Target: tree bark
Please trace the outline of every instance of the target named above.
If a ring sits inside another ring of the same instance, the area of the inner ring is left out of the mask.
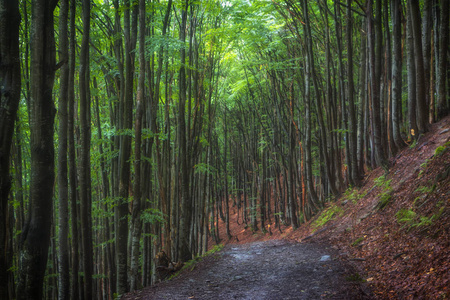
[[[71,260],[71,299],[79,299],[79,282],[78,278],[79,262],[79,240],[77,202],[77,178],[74,130],[75,112],[75,92],[74,88],[75,76],[75,29],[76,31],[75,21],[76,0],[70,0],[70,26],[69,49],[69,68],[68,91],[68,147],[69,175],[71,215],[71,228],[72,232],[71,241],[72,251]]]
[[[305,19],[306,38],[307,40],[306,45],[307,49],[306,53],[307,53],[305,61],[305,124],[305,160],[306,178],[307,188],[309,196],[310,202],[316,205],[318,204],[318,197],[314,186],[312,170],[311,136],[311,98],[310,91],[311,79],[313,71],[312,66],[313,62],[312,41],[310,25],[309,20],[308,9],[308,5],[307,1],[302,1],[303,5],[303,11]]]
[[[357,149],[357,123],[354,100],[353,61],[353,45],[352,41],[353,37],[352,30],[353,26],[353,19],[351,7],[352,3],[352,0],[348,0],[347,3],[347,64],[348,88],[349,125],[348,123],[349,130],[349,148],[350,152],[349,154],[351,163],[350,168],[350,175],[351,180],[355,186],[359,186],[361,182],[361,176],[359,172],[358,164]]]
[[[59,207],[59,225],[58,238],[59,242],[58,253],[58,299],[64,300],[69,298],[70,288],[69,261],[69,246],[68,242],[69,232],[68,188],[67,144],[68,124],[68,113],[67,109],[68,99],[69,70],[68,59],[68,19],[69,5],[68,0],[61,0],[59,18],[59,51],[60,63],[63,63],[60,73],[60,93],[58,110],[59,118],[59,126],[58,135],[59,139],[58,160],[58,185]]]
[[[449,0],[441,0],[441,21],[439,31],[439,60],[437,80],[437,93],[438,97],[437,110],[437,115],[439,119],[442,118],[448,114],[450,110],[449,101],[447,91],[447,80],[448,72],[447,68],[448,64],[447,53],[448,55],[449,29]]]
[[[414,56],[416,83],[415,88],[416,86],[417,120],[417,126],[420,133],[423,133],[427,131],[428,119],[429,110],[426,101],[426,93],[425,89],[426,87],[424,69],[424,60],[422,47],[421,26],[421,22],[419,2],[418,0],[412,0],[408,1],[409,11],[411,18],[411,23],[413,36],[414,50]]]
[[[401,121],[402,97],[402,37],[401,30],[402,22],[401,24],[402,9],[401,0],[391,0],[391,9],[393,28],[393,46],[392,50],[393,54],[392,67],[392,122],[393,140],[398,149],[402,149],[405,145],[400,133]]]
[[[411,21],[411,14],[407,12],[406,36],[407,42],[407,63],[408,97],[408,115],[409,133],[415,140],[418,136],[418,131],[416,117],[417,104],[416,97],[417,99],[416,88],[416,69],[414,59],[415,55],[414,50],[414,45]]]
[[[180,51],[180,56],[181,66],[179,70],[179,94],[178,127],[179,153],[181,165],[181,206],[180,227],[178,257],[181,261],[189,261],[192,257],[189,239],[190,235],[192,207],[191,206],[191,200],[189,196],[189,173],[187,161],[188,159],[187,155],[185,114],[186,94],[186,72],[185,68],[186,60],[186,51],[183,46]],[[180,41],[184,44],[186,40],[186,34],[187,12],[190,1],[186,0],[183,4],[181,15],[180,32]]]
[[[83,0],[82,5],[83,34],[80,55],[79,87],[80,91],[80,118],[81,140],[81,151],[79,169],[80,182],[79,187],[80,192],[81,234],[82,244],[81,248],[83,252],[82,259],[82,263],[84,275],[84,295],[85,299],[92,299],[94,294],[93,289],[92,277],[93,273],[93,257],[92,224],[91,210],[92,210],[91,188],[90,173],[90,144],[91,140],[90,113],[90,99],[89,76],[89,50],[90,28],[90,0]]]
[[[43,295],[43,281],[47,262],[50,237],[52,206],[53,185],[55,176],[54,171],[54,146],[53,142],[55,109],[52,97],[55,71],[55,50],[53,12],[57,1],[36,0],[32,5],[31,36],[31,78],[30,121],[31,175],[29,216],[20,238],[19,271],[17,290],[17,299],[41,299]]]
[[[145,0],[139,0],[139,66],[140,72],[139,74],[136,110],[135,131],[135,173],[134,196],[132,216],[132,238],[131,242],[132,246],[131,261],[130,270],[131,268],[131,273],[130,290],[132,291],[138,288],[139,278],[139,264],[140,242],[142,228],[141,213],[143,208],[141,196],[141,140],[142,126],[141,124],[143,112],[143,103],[145,99],[145,54]]]
[[[19,35],[20,17],[18,1],[1,0],[0,5],[0,108],[0,212],[0,299],[8,299],[14,295],[9,295],[8,287],[8,283],[13,276],[10,270],[12,254],[9,251],[11,238],[8,233],[10,232],[8,200],[11,187],[10,162],[10,154],[16,116],[20,99],[21,79],[19,48]]]
[[[117,278],[117,292],[120,296],[128,291],[128,286],[127,282],[128,278],[128,209],[130,178],[131,137],[125,130],[132,130],[132,118],[134,70],[134,63],[137,32],[137,9],[133,8],[132,18],[130,19],[131,8],[130,7],[130,0],[125,0],[124,21],[125,51],[125,91],[123,100],[121,129],[125,131],[121,138],[120,151],[119,192],[119,202],[116,211],[117,216],[116,231]]]
[[[378,17],[375,24],[372,5],[373,5],[373,0],[369,0],[367,16],[368,18],[368,35],[369,41],[368,45],[369,49],[370,71],[371,81],[371,94],[372,116],[373,131],[375,154],[377,164],[387,168],[388,162],[385,155],[381,129],[380,110],[380,86],[381,54],[381,42],[380,31],[375,28],[381,26],[380,19],[381,21],[380,10],[377,13]]]

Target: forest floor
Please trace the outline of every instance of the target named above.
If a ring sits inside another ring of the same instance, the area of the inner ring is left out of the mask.
[[[232,239],[226,239],[225,224],[219,224],[221,243],[226,245],[223,250],[204,258],[175,278],[127,295],[123,299],[359,299],[450,299],[450,115],[439,122],[432,125],[428,133],[420,137],[414,146],[407,147],[391,160],[388,174],[381,167],[366,173],[361,188],[349,189],[337,200],[327,204],[325,210],[294,230],[289,226],[275,226],[273,218],[265,223],[265,230],[253,231],[242,223],[242,216],[237,214],[237,207],[231,207],[230,214]],[[325,262],[319,260],[326,254],[332,259]],[[210,240],[211,247],[215,244]]]

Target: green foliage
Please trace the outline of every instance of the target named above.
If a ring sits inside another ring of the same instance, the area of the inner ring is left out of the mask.
[[[197,173],[206,174],[210,175],[215,173],[216,171],[217,173],[217,169],[213,166],[206,163],[199,163],[194,166],[194,173],[197,174]]]
[[[360,193],[360,191],[356,188],[349,187],[344,193],[344,198],[348,200],[348,201],[352,201],[352,203],[356,204],[359,200],[365,197],[367,193],[367,191]]]
[[[423,173],[426,169],[430,160],[428,159],[426,159],[425,162],[420,165],[421,170],[420,171],[418,175],[419,179],[423,174]]]
[[[428,194],[434,191],[434,190],[433,186],[428,187],[426,186],[422,186],[418,187],[415,191],[415,192],[419,192],[423,194]]]
[[[375,186],[383,188],[382,189],[382,191],[379,196],[378,208],[380,209],[384,209],[390,201],[392,197],[393,188],[390,185],[392,179],[388,180],[387,181],[386,174],[383,175],[374,180]]]
[[[383,175],[379,177],[374,180],[376,186],[378,187],[382,187],[384,189],[388,189],[390,188],[390,184],[392,180],[393,179],[387,180],[386,175],[385,173],[384,175]]]
[[[409,209],[402,209],[396,213],[397,222],[400,223],[405,223],[409,224],[413,222],[416,218],[417,215],[413,210]]]
[[[355,246],[359,245],[362,241],[364,241],[365,238],[363,237],[361,237],[357,239],[350,245]]]
[[[392,197],[392,195],[390,191],[386,191],[380,195],[380,199],[378,205],[379,209],[384,209],[387,205],[391,199]]]
[[[142,219],[143,223],[147,223],[154,224],[158,222],[160,223],[164,223],[164,215],[160,210],[153,208],[147,208],[147,209],[143,211],[141,215],[141,221]]]
[[[316,229],[323,226],[331,220],[338,216],[342,215],[344,211],[343,210],[343,209],[335,204],[333,204],[328,208],[322,211],[318,218],[312,223],[312,227]]]
[[[407,231],[408,231],[414,228],[427,226],[432,225],[435,220],[439,218],[442,213],[442,208],[441,208],[438,215],[432,215],[431,217],[423,216],[418,215],[418,214],[411,209],[403,209],[399,210],[396,214],[397,222],[400,223],[404,223],[403,227],[401,228],[408,227]]]
[[[450,142],[446,142],[445,144],[440,146],[435,149],[435,153],[434,156],[437,157],[438,157],[444,154],[450,147]]]

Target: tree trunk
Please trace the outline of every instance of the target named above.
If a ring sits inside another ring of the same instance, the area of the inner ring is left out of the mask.
[[[407,13],[406,35],[407,41],[407,66],[408,88],[408,113],[409,133],[415,140],[418,136],[417,124],[416,117],[416,109],[417,111],[416,100],[417,96],[416,91],[416,71],[414,59],[415,55],[414,50],[414,45],[411,21],[411,14]]]
[[[437,93],[438,97],[437,110],[437,115],[439,119],[444,117],[449,113],[450,109],[447,91],[447,80],[448,72],[447,68],[448,62],[447,56],[448,52],[449,32],[449,0],[441,0],[441,21],[439,31],[439,63],[437,71]]]
[[[69,246],[68,242],[69,232],[68,188],[67,145],[68,123],[68,113],[67,109],[68,99],[69,70],[68,59],[68,19],[69,5],[68,0],[61,0],[59,19],[59,44],[60,62],[63,63],[60,73],[60,93],[58,110],[59,118],[59,127],[58,136],[59,140],[58,159],[58,184],[59,206],[59,225],[58,238],[59,242],[58,253],[58,299],[64,300],[69,298],[70,288],[69,259]]]
[[[313,181],[312,166],[311,139],[312,130],[311,127],[311,101],[310,88],[312,75],[312,66],[313,62],[312,55],[312,41],[310,25],[309,20],[308,9],[308,5],[307,1],[303,1],[303,10],[305,18],[306,39],[307,39],[306,43],[307,51],[305,61],[305,130],[305,160],[306,178],[307,188],[310,200],[314,204],[318,204],[318,197],[316,193]]]
[[[92,299],[94,295],[92,279],[93,271],[93,259],[92,220],[91,213],[92,209],[91,188],[90,171],[91,173],[90,158],[90,145],[91,141],[90,114],[89,61],[90,18],[91,5],[90,0],[83,0],[82,7],[83,32],[80,56],[79,86],[80,90],[80,118],[81,140],[81,151],[79,169],[79,174],[80,182],[79,186],[80,196],[81,230],[82,248],[83,253],[82,258],[82,263],[84,275],[84,295],[85,299]]]
[[[381,21],[380,11],[377,12],[378,17],[376,23],[378,24],[374,24],[373,11],[372,5],[374,0],[369,0],[368,9],[368,22],[369,52],[371,83],[371,93],[372,115],[373,132],[375,151],[375,156],[377,164],[387,168],[388,162],[385,155],[381,129],[380,110],[380,86],[381,54],[381,39],[379,36],[380,30],[376,30],[375,26],[381,26],[380,19]]]
[[[140,242],[142,226],[141,217],[141,212],[143,208],[141,196],[141,130],[142,126],[141,123],[143,112],[143,103],[145,99],[144,91],[145,87],[145,28],[145,0],[139,0],[139,66],[140,72],[139,74],[136,110],[135,131],[135,173],[134,196],[132,216],[132,238],[131,242],[132,246],[131,261],[131,273],[130,290],[132,291],[138,288],[139,278],[139,264]]]
[[[358,143],[357,152],[358,160],[359,174],[364,174],[364,165],[365,139],[367,138],[366,131],[366,125],[364,121],[366,118],[366,109],[368,96],[367,95],[367,74],[366,70],[367,62],[367,35],[361,31],[361,44],[360,51],[361,55],[360,76],[359,98],[358,119]],[[366,22],[364,19],[362,27],[366,27]]]
[[[70,26],[69,49],[69,68],[68,91],[68,134],[69,176],[71,211],[71,226],[72,234],[71,239],[72,243],[71,269],[72,273],[71,280],[71,299],[79,299],[79,282],[78,278],[79,262],[79,243],[77,203],[77,172],[76,167],[74,127],[75,109],[75,93],[74,89],[75,63],[76,58],[75,57],[75,20],[76,0],[70,0]]]
[[[359,173],[357,153],[357,123],[354,100],[353,61],[353,45],[352,41],[353,37],[352,33],[353,23],[352,9],[351,11],[352,0],[348,0],[347,3],[347,63],[348,89],[348,93],[349,121],[348,125],[349,129],[349,160],[351,161],[350,170],[350,175],[351,180],[355,186],[359,186],[361,182],[361,176]]]
[[[31,175],[29,216],[21,235],[19,262],[19,275],[17,287],[17,299],[41,299],[43,295],[43,280],[47,262],[51,225],[52,200],[54,179],[54,146],[53,142],[55,109],[52,97],[55,69],[55,49],[53,12],[57,1],[36,0],[33,4],[32,9],[31,32],[31,81],[30,120]]]
[[[184,47],[181,47],[180,54],[181,66],[179,70],[179,98],[178,123],[179,154],[181,162],[181,205],[180,228],[179,238],[180,242],[178,250],[178,258],[182,261],[189,261],[192,257],[189,240],[190,234],[192,209],[191,204],[191,200],[189,196],[189,173],[187,160],[188,160],[186,136],[187,133],[185,121],[186,87],[186,71],[185,67],[186,61],[186,51]],[[180,32],[180,42],[185,43],[186,35],[187,11],[189,7],[189,0],[186,0],[183,4],[181,15]]]
[[[401,0],[391,0],[391,9],[393,28],[393,46],[392,53],[393,51],[392,70],[392,122],[393,140],[398,149],[402,149],[405,145],[400,133],[401,122],[402,96],[402,37],[401,30],[402,22],[401,24],[402,9]]]
[[[434,110],[431,106],[431,100],[432,94],[431,90],[432,76],[430,76],[431,72],[431,62],[432,64],[431,55],[432,26],[433,25],[432,16],[432,8],[433,0],[425,0],[423,5],[422,32],[422,39],[423,63],[424,71],[425,101],[428,111],[427,119],[427,123],[430,123],[432,119],[431,116]]]
[[[8,234],[10,230],[8,221],[9,217],[8,199],[11,187],[10,164],[10,155],[12,139],[14,131],[14,125],[20,99],[21,82],[19,48],[19,35],[20,17],[18,1],[0,0],[0,84],[1,88],[0,95],[0,196],[0,299],[8,299],[14,295],[9,295],[8,287],[8,283],[13,276],[10,270],[12,255],[9,251],[11,238]]]
[[[117,218],[116,231],[117,278],[117,292],[120,296],[128,291],[128,285],[127,281],[128,277],[128,208],[130,179],[131,135],[125,134],[121,137],[120,152],[119,191],[119,203],[116,209]],[[132,18],[130,20],[130,15],[131,9],[129,0],[125,0],[124,21],[125,51],[125,89],[121,116],[122,118],[121,128],[125,130],[132,130],[132,118],[134,70],[134,63],[137,32],[137,9],[133,8]]]
[[[424,64],[423,61],[424,60],[422,48],[421,25],[420,9],[418,0],[413,0],[409,1],[408,0],[409,12],[411,15],[411,23],[413,36],[414,48],[414,56],[416,83],[415,88],[416,86],[417,120],[416,119],[419,132],[423,133],[427,131],[428,119],[428,106],[426,102],[426,89]]]

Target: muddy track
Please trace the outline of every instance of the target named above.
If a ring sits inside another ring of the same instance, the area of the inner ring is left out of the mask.
[[[221,251],[205,259],[196,265],[195,269],[169,281],[164,282],[127,295],[121,299],[286,299],[372,299],[366,287],[358,281],[359,277],[350,266],[338,260],[337,253],[330,247],[312,243],[291,243],[279,240],[267,241],[241,245],[228,245]]]

